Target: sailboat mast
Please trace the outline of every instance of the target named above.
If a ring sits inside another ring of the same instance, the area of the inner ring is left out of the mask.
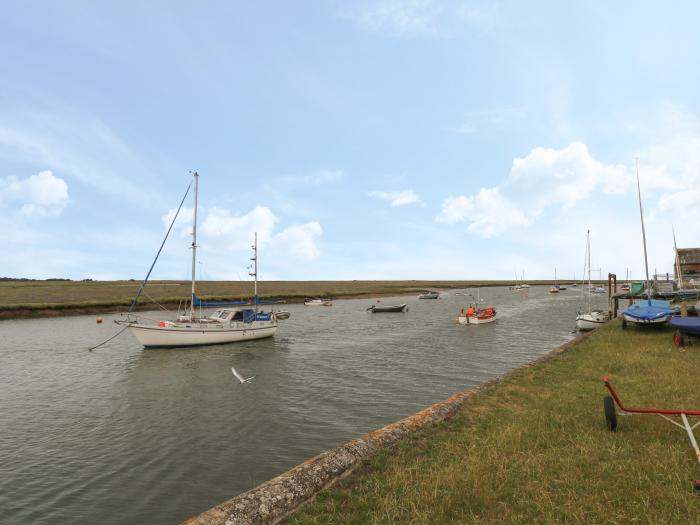
[[[588,292],[587,297],[588,313],[591,314],[591,305],[590,301],[591,293],[591,274],[590,251],[590,229],[587,232],[587,251],[586,249],[587,254],[588,274]]]
[[[198,173],[194,172],[195,185],[194,198],[193,226],[192,235],[192,264],[191,287],[191,316],[194,316],[195,312],[194,306],[195,298],[196,261],[197,237],[197,222],[198,200]]]
[[[675,266],[676,266],[675,270],[677,275],[678,280],[678,284],[679,290],[683,288],[682,276],[681,271],[680,263],[676,241],[675,234],[675,230],[672,225],[673,238],[674,242],[675,260]]]
[[[638,192],[639,207],[640,213],[640,217],[643,239],[644,249],[645,263],[646,279],[647,297],[649,301],[651,297],[650,290],[648,263],[647,248],[646,241],[642,207],[640,186],[638,168],[638,161],[636,161],[636,169]]]
[[[258,305],[257,280],[257,276],[258,272],[257,263],[258,258],[257,253],[257,231],[254,234],[254,245],[252,246],[253,252],[253,256],[251,259],[253,262],[253,272],[249,274],[254,277],[254,301],[256,312]]]

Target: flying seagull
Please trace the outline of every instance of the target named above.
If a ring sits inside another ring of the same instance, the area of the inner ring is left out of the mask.
[[[241,384],[246,383],[250,383],[251,381],[255,376],[253,376],[248,378],[244,378],[234,369],[236,368],[231,367],[231,370],[234,376],[238,379]]]

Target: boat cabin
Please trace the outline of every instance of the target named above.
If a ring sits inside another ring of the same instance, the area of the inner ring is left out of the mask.
[[[251,323],[256,320],[261,321],[271,321],[271,316],[269,313],[257,312],[253,309],[222,308],[215,311],[209,318],[211,321],[220,322],[238,322]]]

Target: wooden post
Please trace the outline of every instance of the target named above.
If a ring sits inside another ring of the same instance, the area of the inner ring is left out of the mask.
[[[617,317],[617,299],[616,295],[617,293],[616,274],[610,273],[608,275],[608,313],[611,318]]]

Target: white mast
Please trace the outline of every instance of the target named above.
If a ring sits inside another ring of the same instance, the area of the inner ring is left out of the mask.
[[[253,261],[253,272],[249,272],[249,276],[250,275],[254,277],[254,300],[256,312],[258,305],[257,282],[257,276],[258,272],[257,263],[258,258],[257,253],[257,232],[255,232],[254,237],[254,244],[251,248],[253,249],[253,256],[250,261]]]
[[[640,186],[638,170],[638,160],[636,160],[636,170],[638,190],[638,198],[639,202],[640,218],[642,230],[644,249],[645,262],[646,280],[647,294],[647,298],[649,301],[651,297],[650,290],[648,263],[647,250],[645,232],[642,207]]]
[[[674,242],[675,258],[675,266],[676,266],[675,270],[677,275],[678,281],[678,286],[679,290],[683,289],[682,274],[681,272],[680,261],[678,254],[678,252],[675,235],[675,230],[672,225],[673,238]]]
[[[195,297],[196,262],[197,236],[196,237],[197,229],[198,194],[198,173],[194,171],[195,186],[195,190],[194,194],[195,198],[193,217],[192,242],[192,265],[191,288],[191,317],[194,317],[195,311],[194,307]]]
[[[589,315],[591,312],[591,305],[590,301],[591,293],[591,274],[590,251],[590,229],[587,232],[587,253],[588,275],[588,293],[587,295],[588,311]]]

